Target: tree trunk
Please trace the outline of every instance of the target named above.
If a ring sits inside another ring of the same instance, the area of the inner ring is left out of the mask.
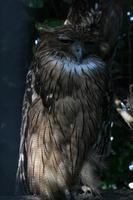
[[[15,182],[16,173],[18,156],[20,124],[21,118],[21,110],[24,91],[25,85],[25,78],[29,65],[30,58],[32,46],[33,26],[32,19],[28,14],[26,9],[20,0],[1,0],[0,3],[0,195],[10,195],[14,194]]]

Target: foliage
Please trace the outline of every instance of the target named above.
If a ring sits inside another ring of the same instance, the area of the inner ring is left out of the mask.
[[[112,129],[112,137],[113,139],[112,144],[112,148],[111,154],[107,162],[107,167],[104,172],[102,176],[102,188],[129,188],[129,183],[133,182],[133,159],[132,155],[133,149],[133,130],[129,130],[129,127],[122,120],[119,115],[117,117],[115,112],[114,118],[113,116],[114,126]],[[122,100],[123,102],[126,101],[129,94],[129,84],[133,83],[133,68],[132,70],[133,59],[132,57],[133,53],[133,2],[129,0],[125,3],[124,10],[123,24],[122,28],[117,47],[117,52],[114,58],[113,66],[112,71],[112,76],[114,87],[114,91],[118,98]]]
[[[44,28],[48,26],[53,27],[54,27],[62,25],[64,21],[62,20],[51,19],[47,19],[42,22],[44,23],[36,23],[36,27],[39,32],[43,31]]]

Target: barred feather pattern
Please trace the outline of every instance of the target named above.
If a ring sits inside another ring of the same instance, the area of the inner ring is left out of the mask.
[[[102,13],[102,9],[101,2],[100,2],[96,0],[91,1],[91,2],[87,0],[78,1],[76,0],[73,4],[73,5],[70,10],[66,20],[64,24],[67,25],[74,24],[79,25],[84,27],[89,26],[93,26],[98,25],[101,19]]]
[[[27,156],[25,148],[25,140],[28,127],[28,114],[31,107],[32,103],[38,99],[39,97],[36,92],[35,89],[34,84],[35,86],[35,78],[34,73],[32,68],[28,71],[26,79],[26,85],[24,97],[22,109],[22,118],[20,134],[20,138],[21,138],[20,142],[19,155],[18,168],[16,176],[16,187],[15,192],[19,194],[19,193],[23,193],[24,194],[28,193],[28,186],[26,177],[26,173],[25,168]]]
[[[38,48],[31,68],[27,76],[27,86],[24,99],[23,112],[23,116],[21,130],[20,157],[19,160],[17,178],[18,182],[23,185],[23,188],[26,193],[41,195],[43,199],[67,199],[68,196],[71,196],[71,191],[75,190],[83,184],[85,184],[93,190],[96,191],[95,175],[93,175],[93,170],[95,167],[91,161],[95,155],[98,163],[99,161],[96,156],[103,157],[99,152],[99,156],[96,151],[97,142],[99,139],[99,134],[101,129],[106,120],[107,113],[106,109],[106,105],[108,102],[108,84],[109,80],[107,64],[102,59],[95,55],[88,55],[88,57],[83,59],[81,63],[76,62],[74,58],[63,53],[47,46],[47,39],[44,37]]]

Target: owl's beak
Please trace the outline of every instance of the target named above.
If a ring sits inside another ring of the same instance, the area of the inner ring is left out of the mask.
[[[82,46],[81,42],[76,41],[78,42],[74,42],[72,48],[73,55],[75,56],[77,62],[80,63],[82,62],[83,54],[84,50],[83,49],[83,44]]]

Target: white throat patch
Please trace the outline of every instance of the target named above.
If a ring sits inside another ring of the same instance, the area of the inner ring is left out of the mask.
[[[84,62],[80,63],[76,63],[78,62],[72,60],[68,58],[64,59],[59,59],[58,57],[54,57],[54,60],[52,57],[51,61],[52,59],[51,63],[52,65],[56,65],[57,69],[58,67],[58,66],[63,68],[63,69],[68,72],[72,71],[71,72],[80,74],[83,71],[81,70],[87,71],[94,70],[98,67],[102,68],[106,65],[105,64],[100,58],[94,57],[90,57],[82,61]]]

